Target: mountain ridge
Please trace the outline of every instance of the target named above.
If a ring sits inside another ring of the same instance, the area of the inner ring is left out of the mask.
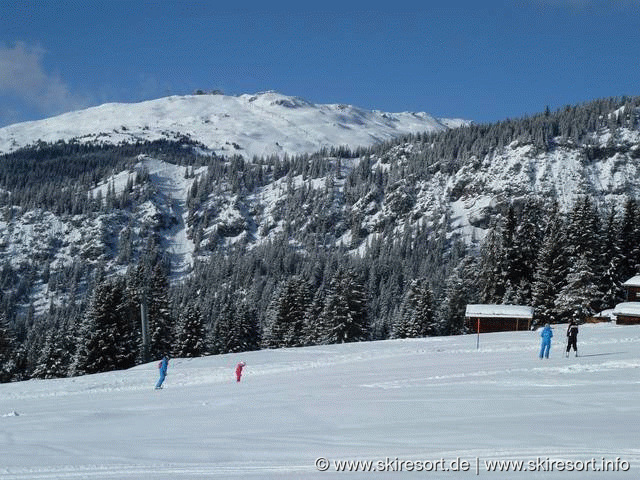
[[[237,155],[250,159],[254,157],[310,154],[323,148],[346,146],[353,149],[392,139],[398,135],[428,131],[439,131],[464,125],[467,121],[456,119],[438,119],[424,112],[389,113],[342,104],[315,104],[301,98],[284,95],[274,91],[235,96],[213,94],[172,96],[135,103],[109,103],[40,120],[16,124],[0,128],[0,152],[8,153],[41,141],[51,143],[59,140],[113,144],[164,139],[175,140],[185,137],[202,144],[210,153],[226,157]]]

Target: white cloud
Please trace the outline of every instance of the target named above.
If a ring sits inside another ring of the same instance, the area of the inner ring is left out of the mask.
[[[70,91],[68,86],[59,75],[45,71],[42,62],[45,52],[41,47],[27,45],[23,42],[17,42],[13,47],[7,47],[0,45],[0,95],[14,98],[42,114],[51,115],[85,107],[89,104],[87,99]]]

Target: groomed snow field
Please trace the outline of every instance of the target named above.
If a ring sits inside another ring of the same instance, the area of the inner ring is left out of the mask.
[[[565,325],[556,325],[550,359],[539,360],[540,332],[507,332],[481,335],[478,350],[475,335],[375,342],[264,351],[190,359],[172,359],[164,389],[156,392],[157,361],[127,370],[67,379],[39,380],[0,385],[0,479],[101,479],[317,479],[328,478],[365,479],[415,478],[640,479],[640,326],[581,325],[578,339],[579,357],[564,358]],[[241,383],[236,382],[233,367],[243,359],[247,364]]]

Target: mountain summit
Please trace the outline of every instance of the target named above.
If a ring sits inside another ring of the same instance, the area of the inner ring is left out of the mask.
[[[75,140],[88,143],[109,144],[164,139],[172,140],[185,137],[202,144],[212,152],[220,156],[240,155],[249,159],[255,156],[290,155],[315,152],[324,147],[345,146],[352,148],[364,147],[408,133],[441,131],[464,124],[462,120],[438,119],[424,112],[385,113],[342,104],[314,104],[300,98],[268,91],[251,95],[232,96],[217,94],[174,96],[138,103],[110,103],[37,121],[26,122],[0,128],[0,153],[8,153],[40,141],[50,142]]]

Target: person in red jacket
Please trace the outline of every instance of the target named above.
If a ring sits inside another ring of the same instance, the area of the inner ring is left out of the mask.
[[[246,363],[242,361],[238,363],[236,367],[236,371],[237,382],[239,382],[241,381],[242,371],[246,364],[244,364]]]

